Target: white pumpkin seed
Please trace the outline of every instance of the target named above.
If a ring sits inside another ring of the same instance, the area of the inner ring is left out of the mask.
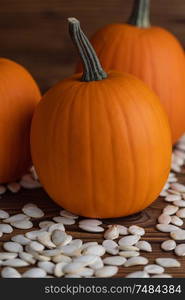
[[[66,262],[60,262],[56,264],[54,270],[54,275],[59,278],[60,276],[61,278],[64,274],[64,270],[63,272],[64,267],[69,263]]]
[[[173,183],[170,185],[173,190],[176,190],[181,193],[185,193],[185,186],[183,184],[177,183]]]
[[[43,251],[45,247],[44,246],[44,245],[36,241],[31,241],[29,244],[30,248],[34,250],[34,251],[41,252]]]
[[[78,273],[84,268],[84,264],[79,262],[72,262],[64,266],[63,271],[65,273],[73,274]]]
[[[38,234],[40,235],[37,236],[37,240],[43,245],[50,249],[56,248],[56,246],[51,240],[51,232],[48,232],[44,231]]]
[[[39,235],[42,234],[43,231],[41,230],[35,230],[33,231],[32,231],[25,233],[25,235],[28,239],[35,240],[36,240]]]
[[[8,189],[13,193],[17,193],[21,188],[20,184],[16,182],[11,182],[13,183],[9,183],[7,186]]]
[[[85,231],[90,232],[103,232],[104,230],[104,228],[99,226],[94,226],[82,224],[79,224],[79,228]]]
[[[0,260],[4,260],[13,259],[17,257],[19,255],[17,253],[13,253],[12,251],[12,253],[8,252],[0,252]]]
[[[19,253],[19,257],[23,260],[29,263],[30,264],[35,264],[36,263],[36,259],[34,258],[32,254],[28,253],[23,251],[24,252],[21,252]]]
[[[113,225],[107,229],[104,234],[104,238],[108,240],[113,240],[118,238],[119,236],[119,230],[117,226],[118,225]]]
[[[168,205],[163,209],[163,213],[168,215],[172,215],[176,213],[178,209],[178,207],[174,205]]]
[[[168,240],[164,241],[161,245],[161,248],[165,251],[170,251],[174,249],[175,249],[176,245],[176,242],[173,240]]]
[[[13,230],[12,226],[11,226],[8,224],[0,224],[0,232],[5,233],[11,233]]]
[[[49,225],[48,232],[52,232],[51,233],[55,230],[58,230],[65,231],[65,228],[63,224],[61,223],[56,223],[58,224],[54,224],[50,226]]]
[[[103,268],[104,265],[102,260],[101,257],[97,256],[96,259],[96,261],[89,266],[94,270],[97,270]]]
[[[183,224],[183,220],[178,217],[174,215],[174,216],[171,217],[171,223],[177,226],[182,226]]]
[[[3,267],[4,266],[15,267],[21,267],[28,266],[29,264],[29,263],[23,260],[18,258],[13,258],[15,259],[9,259],[2,262]]]
[[[13,252],[17,253],[23,251],[23,249],[22,245],[18,244],[20,243],[12,242],[5,242],[3,245],[4,249],[9,252]]]
[[[185,201],[183,200],[177,200],[173,202],[173,204],[179,207],[185,207]]]
[[[152,252],[152,247],[150,243],[146,241],[138,241],[136,244],[136,246],[139,250],[147,252]]]
[[[135,246],[123,245],[119,245],[119,250],[128,251],[139,251],[139,248]]]
[[[117,243],[112,240],[104,240],[102,244],[102,245],[105,249],[107,253],[114,255],[118,254],[119,250]]]
[[[122,256],[114,256],[110,257],[107,257],[103,259],[103,263],[108,265],[119,266],[123,265],[126,261],[126,258]]]
[[[103,256],[105,253],[105,248],[103,246],[99,245],[94,245],[96,246],[90,246],[84,249],[83,251],[83,255],[88,255]]]
[[[179,256],[185,256],[185,244],[180,244],[176,246],[175,250],[175,254]]]
[[[120,235],[127,235],[128,234],[128,230],[127,227],[126,227],[122,225],[117,225],[119,232]],[[108,225],[108,227],[109,227],[109,226]]]
[[[103,267],[101,269],[97,269],[95,272],[95,277],[102,278],[111,277],[117,274],[118,270],[118,267],[116,266],[107,266]]]
[[[38,267],[42,269],[48,274],[52,274],[54,273],[55,265],[53,262],[47,261],[49,262],[44,261],[40,261],[39,263],[38,261]]]
[[[28,244],[29,242],[30,244],[30,239],[26,238],[24,235],[20,234],[16,235],[11,238],[11,240],[20,244],[23,245],[23,246]]]
[[[126,258],[135,257],[140,255],[138,251],[121,251],[120,250],[119,255],[122,256]]]
[[[82,245],[82,250],[83,250],[88,247],[94,245],[98,245],[98,243],[96,242],[87,242]]]
[[[55,256],[61,253],[61,250],[59,249],[51,249],[49,250],[43,250],[42,253],[44,256],[50,257]]]
[[[72,261],[71,257],[60,254],[57,255],[52,257],[52,261],[55,263],[64,262],[68,263]]]
[[[74,214],[70,212],[65,210],[61,210],[60,213],[61,216],[71,219],[78,219],[79,217],[79,216]]]
[[[96,262],[97,258],[97,256],[93,255],[84,255],[82,256],[81,256],[74,258],[73,262],[78,262],[82,263],[84,267],[87,266],[88,266]]]
[[[63,254],[69,256],[79,256],[81,254],[81,250],[78,248],[76,246],[67,244],[68,245],[62,246],[58,249],[56,250],[59,250],[61,254]]]
[[[71,225],[75,224],[75,220],[73,219],[68,218],[59,216],[55,217],[54,216],[53,220],[58,223],[61,223],[65,225]]]
[[[3,220],[3,222],[8,223],[9,223],[25,220],[29,220],[30,218],[24,214],[20,213],[18,214],[14,214],[16,215],[11,216],[8,218]]]
[[[1,273],[1,277],[4,278],[21,278],[21,274],[14,268],[10,267],[6,267],[2,269]]]
[[[151,276],[151,278],[172,278],[172,275],[164,273],[163,274],[159,274]]]
[[[128,230],[130,234],[142,236],[146,233],[145,232],[144,228],[141,227],[136,225],[133,225],[129,227]]]
[[[23,188],[27,189],[31,189],[40,188],[41,186],[40,182],[37,181],[33,179],[34,178],[30,175],[32,174],[25,174],[21,179],[20,184]]]
[[[178,230],[177,230],[170,232],[170,236],[175,240],[185,240],[185,230],[180,229]]]
[[[22,277],[25,278],[42,278],[46,277],[46,271],[40,268],[32,268],[28,270],[22,274]]]
[[[176,213],[177,216],[181,218],[185,218],[185,208],[180,208],[182,209],[179,209]]]
[[[134,266],[139,265],[144,265],[148,264],[148,259],[144,257],[140,256],[136,256],[138,257],[132,257],[127,260],[124,265],[126,267]]]
[[[73,246],[77,248],[78,249],[82,247],[82,240],[78,239],[73,239],[75,240],[71,240],[69,244],[71,246]]]
[[[85,267],[76,274],[80,275],[82,277],[88,278],[92,276],[94,274],[94,270],[90,268],[86,267]]]
[[[66,237],[67,239],[67,234],[63,231],[57,229],[53,231],[51,237],[52,242],[57,246],[58,245],[64,245],[65,243]]]
[[[168,225],[166,224],[157,224],[156,227],[159,231],[164,232],[171,232],[176,230],[180,230],[179,229],[177,226],[169,224]]]
[[[161,224],[169,224],[171,221],[171,216],[167,214],[163,213],[158,217],[158,222]]]
[[[144,271],[148,273],[149,274],[162,274],[164,272],[164,268],[161,266],[155,264],[151,264],[149,265],[148,265],[144,267]]]
[[[159,264],[161,266],[166,268],[167,267],[180,267],[180,262],[175,259],[171,258],[156,258],[155,260],[157,264]]]
[[[25,206],[22,208],[22,211],[28,216],[34,218],[42,218],[44,216],[44,212],[39,208],[37,206],[33,207]]]
[[[50,226],[54,224],[56,224],[52,221],[41,221],[40,223],[39,221],[39,226],[41,229],[45,229],[45,230],[49,229]]]
[[[33,227],[33,223],[31,221],[24,219],[26,220],[15,221],[17,222],[11,222],[11,225],[16,228],[19,229],[29,229]]]
[[[95,219],[84,219],[79,221],[79,225],[94,226],[98,226],[102,224],[102,221]]]
[[[130,235],[126,236],[122,238],[118,241],[118,244],[121,246],[126,246],[124,245],[128,246],[132,246],[134,245],[139,241],[140,237],[139,235]]]
[[[147,272],[143,271],[138,271],[131,273],[126,276],[126,278],[149,278],[150,277]]]
[[[0,219],[5,219],[9,218],[9,214],[5,211],[1,209],[0,210]]]
[[[173,202],[174,204],[174,201],[178,201],[181,200],[181,196],[178,194],[173,194],[169,195],[169,194],[165,197],[165,201],[168,202]]]

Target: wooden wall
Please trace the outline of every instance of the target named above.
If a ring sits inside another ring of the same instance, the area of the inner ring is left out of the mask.
[[[67,27],[67,17],[72,16],[79,18],[83,28],[87,35],[91,35],[96,30],[103,25],[114,22],[122,22],[127,20],[131,9],[132,0],[0,0],[0,56],[7,57],[13,59],[27,67],[38,81],[43,92],[55,82],[69,75],[73,72],[76,56],[69,37]],[[166,28],[173,32],[185,46],[185,0],[152,0],[151,15],[152,23]]]

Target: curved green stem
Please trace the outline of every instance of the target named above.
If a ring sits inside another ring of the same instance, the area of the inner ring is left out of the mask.
[[[144,28],[150,27],[150,16],[149,18],[150,12],[150,0],[134,0],[134,4],[132,12],[130,17],[128,21],[128,25],[129,24]]]
[[[106,73],[103,69],[95,52],[95,51],[87,38],[83,32],[80,27],[80,23],[77,19],[73,18],[68,18],[69,24],[69,32],[72,40],[77,49],[82,61],[83,65],[83,74],[81,80],[86,82],[93,81],[101,80],[107,78],[107,74]]]

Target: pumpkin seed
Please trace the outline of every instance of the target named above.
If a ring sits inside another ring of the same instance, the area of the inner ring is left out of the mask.
[[[23,246],[28,244],[29,242],[30,244],[30,239],[26,238],[24,235],[20,234],[16,235],[11,238],[11,240],[20,244],[23,245]]]
[[[25,278],[42,278],[46,277],[46,271],[40,268],[32,268],[28,270],[22,274],[22,277]]]
[[[185,193],[185,186],[183,184],[177,183],[173,183],[170,185],[173,190],[176,190],[181,193]]]
[[[150,277],[147,272],[143,271],[138,271],[131,273],[126,276],[126,278],[149,278]]]
[[[124,265],[126,267],[134,266],[139,265],[144,265],[148,264],[148,259],[144,257],[140,256],[136,256],[138,257],[132,257],[127,260]]]
[[[20,184],[23,188],[27,189],[31,189],[40,188],[41,186],[40,182],[37,181],[33,179],[34,178],[30,175],[32,174],[25,174],[21,179]]]
[[[45,247],[43,246],[44,245],[36,241],[31,241],[29,244],[30,248],[34,250],[34,251],[41,252],[43,251]]]
[[[17,258],[12,258],[14,259],[9,259],[2,262],[3,267],[4,266],[15,267],[21,267],[28,266],[29,264],[29,263],[21,259]]]
[[[176,242],[173,240],[168,240],[164,241],[161,245],[161,248],[165,251],[170,251],[174,249],[175,249],[176,245]]]
[[[58,230],[65,231],[65,228],[63,224],[61,223],[56,223],[58,224],[54,224],[50,226],[49,225],[48,232],[52,232],[51,233],[55,230]]]
[[[121,251],[120,250],[119,255],[124,257],[127,258],[138,256],[139,256],[139,252],[137,251]]]
[[[95,219],[84,219],[80,221],[79,220],[79,225],[94,226],[98,226],[102,224],[102,221]],[[112,226],[111,224],[110,226]]]
[[[179,207],[185,207],[185,201],[183,200],[177,200],[173,202],[173,204]]]
[[[76,239],[72,240],[71,240],[69,244],[71,246],[73,246],[77,248],[78,249],[82,247],[82,241],[79,239]],[[72,239],[72,237],[70,238]]]
[[[176,216],[172,216],[171,219],[171,223],[177,226],[182,226],[183,225],[183,221],[178,217]]]
[[[181,218],[185,218],[185,208],[180,208],[182,209],[179,209],[176,213],[177,216]]]
[[[99,245],[93,245],[95,246],[90,246],[84,249],[83,251],[83,255],[88,255],[103,256],[105,253],[105,248],[103,246]]]
[[[83,250],[88,247],[94,245],[98,245],[98,243],[96,242],[87,242],[82,245],[82,250]]]
[[[56,248],[56,246],[51,240],[51,232],[48,232],[44,231],[38,234],[40,235],[37,236],[37,240],[43,245],[50,249]]]
[[[9,214],[5,211],[1,209],[0,210],[0,219],[5,219],[9,218]]]
[[[20,213],[18,214],[14,214],[16,215],[11,216],[8,218],[3,220],[3,222],[8,223],[9,223],[25,220],[29,220],[30,218],[24,214]]]
[[[20,184],[16,182],[11,182],[13,183],[9,183],[7,186],[8,189],[13,193],[17,193],[20,189],[21,188]]]
[[[51,237],[52,242],[57,246],[58,245],[64,245],[67,237],[67,234],[63,231],[57,229],[53,231]]]
[[[11,226],[7,224],[0,224],[0,232],[5,233],[11,233],[13,230],[12,226]]]
[[[112,277],[112,276],[116,275],[118,271],[118,267],[116,266],[105,266],[101,268],[96,270],[95,273],[95,277],[102,278]]]
[[[181,200],[181,196],[178,194],[171,194],[173,195],[168,195],[165,197],[165,201],[168,202],[173,202],[173,203],[175,206],[174,201],[178,201]]]
[[[51,249],[49,250],[43,250],[42,253],[44,256],[50,257],[55,256],[61,253],[61,250],[59,249]]]
[[[125,251],[139,251],[139,248],[135,246],[123,245],[119,245],[119,249]]]
[[[175,240],[185,240],[185,230],[180,229],[178,230],[177,230],[170,232],[170,236]]]
[[[79,228],[85,231],[90,232],[103,232],[104,230],[104,228],[99,226],[94,226],[82,224],[79,224]]]
[[[139,249],[138,250],[144,251],[147,252],[152,252],[152,248],[150,243],[146,241],[138,241],[135,246]]]
[[[145,232],[144,228],[141,227],[136,225],[131,225],[133,226],[130,226],[128,230],[129,232],[130,233],[134,235],[137,235],[142,236],[146,233]]]
[[[88,266],[96,262],[97,258],[97,256],[93,255],[82,255],[84,256],[80,256],[76,258],[74,258],[73,262],[78,262],[82,263],[84,267],[87,266]]]
[[[161,266],[166,268],[167,267],[180,267],[180,262],[175,259],[171,258],[156,258],[155,260],[157,264],[159,264]]]
[[[60,251],[60,253],[68,256],[79,256],[81,254],[81,250],[76,247],[77,246],[71,245],[67,244],[69,245],[61,246],[60,249],[56,249]]]
[[[65,210],[61,210],[60,213],[61,216],[71,219],[78,219],[79,217],[79,216],[74,214],[70,212]]]
[[[163,213],[168,215],[172,215],[176,213],[178,209],[178,207],[174,205],[168,205],[163,209]]]
[[[172,275],[163,273],[164,274],[159,274],[151,276],[151,278],[172,278]]]
[[[16,228],[19,229],[29,229],[33,227],[33,223],[31,221],[24,219],[26,220],[15,221],[17,222],[11,222],[11,225]]]
[[[104,234],[104,238],[108,240],[113,240],[118,238],[119,236],[119,230],[117,226],[118,225],[113,225],[107,229]]]
[[[34,218],[42,218],[44,216],[44,212],[39,208],[37,206],[33,207],[29,206],[31,207],[27,206],[24,206],[22,209],[23,212],[28,216]]]
[[[118,244],[121,246],[126,246],[124,245],[128,246],[132,246],[138,242],[140,238],[140,236],[138,235],[130,235],[126,236],[122,238],[118,241]]]
[[[128,230],[127,227],[126,227],[122,225],[117,225],[118,231],[119,229],[119,234],[122,235],[127,235],[128,234]]]
[[[4,278],[21,278],[21,274],[14,268],[10,267],[6,267],[2,269],[1,273],[1,277]]]
[[[23,249],[22,245],[18,244],[20,243],[12,242],[5,242],[3,245],[4,249],[9,252],[13,252],[17,253],[23,251]]]
[[[180,244],[176,246],[175,250],[175,254],[179,256],[185,256],[185,244]]]
[[[42,234],[43,231],[41,230],[35,230],[33,231],[32,231],[25,233],[25,235],[28,239],[35,240],[36,240],[39,235]]]
[[[24,252],[21,252],[19,253],[19,257],[23,260],[29,263],[30,264],[35,264],[36,263],[36,259],[34,258],[32,254],[28,253],[23,251]]]
[[[123,265],[126,261],[126,258],[121,256],[114,256],[110,257],[107,257],[103,259],[103,263],[108,265],[119,266]]]
[[[65,273],[73,274],[78,273],[83,269],[84,265],[83,263],[77,262],[72,262],[64,266],[63,271]]]
[[[89,266],[94,270],[97,270],[103,268],[104,265],[102,260],[101,257],[97,256],[96,259],[96,261]]]
[[[88,278],[92,276],[94,272],[94,270],[90,268],[86,267],[85,267],[77,273],[79,275],[83,277]]]
[[[13,252],[12,253],[8,252],[0,252],[0,260],[4,260],[13,259],[17,257],[19,255],[17,253]]]
[[[102,245],[105,249],[107,253],[114,255],[118,254],[119,250],[117,243],[112,240],[104,240],[102,244]]]
[[[72,261],[71,257],[60,254],[57,255],[52,257],[52,261],[55,263],[64,262],[68,263]]]
[[[58,223],[61,223],[65,225],[71,225],[75,224],[75,220],[73,219],[68,218],[59,216],[55,217],[54,216],[53,220]]]
[[[64,274],[64,270],[63,272],[64,267],[69,263],[66,262],[60,262],[56,264],[54,270],[54,275],[59,278],[60,276],[61,278]]]
[[[166,225],[170,223],[171,221],[171,216],[167,214],[163,213],[158,217],[158,222],[161,224],[166,224]]]
[[[39,227],[42,229],[48,230],[48,229],[51,225],[56,224],[52,221],[42,221],[40,222],[39,223]]]
[[[38,267],[42,269],[47,273],[49,274],[53,274],[54,273],[55,265],[55,264],[49,261],[48,262],[46,261],[41,261],[39,262],[38,263]]]
[[[144,271],[150,274],[160,274],[164,272],[164,268],[161,266],[155,264],[152,264],[148,265],[144,267]]]
[[[169,223],[169,225],[165,224],[157,224],[156,227],[159,231],[164,232],[171,232],[176,230],[180,230],[179,229],[178,227],[174,225],[170,225]]]

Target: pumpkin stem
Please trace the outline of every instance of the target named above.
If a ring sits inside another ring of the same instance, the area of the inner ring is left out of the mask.
[[[69,32],[72,40],[77,49],[82,61],[83,65],[83,74],[81,80],[86,82],[93,81],[101,80],[107,78],[107,74],[106,73],[103,69],[95,52],[95,51],[86,36],[83,32],[80,27],[80,22],[75,18],[68,18],[69,24]]]
[[[134,3],[133,9],[130,17],[128,21],[128,25],[129,24],[144,28],[150,27],[150,20],[149,16],[150,12],[150,0],[135,0]]]

